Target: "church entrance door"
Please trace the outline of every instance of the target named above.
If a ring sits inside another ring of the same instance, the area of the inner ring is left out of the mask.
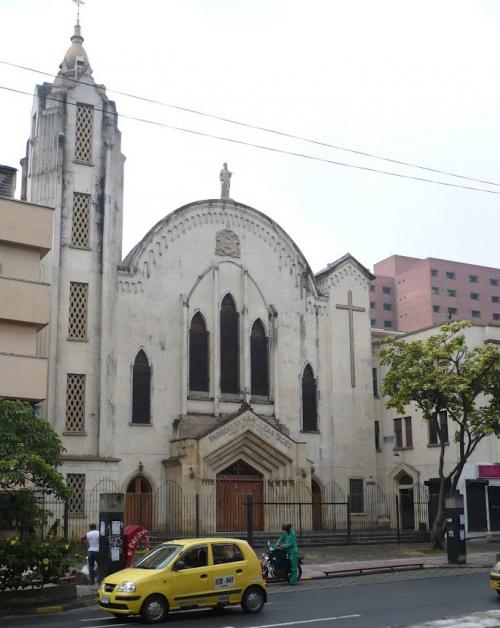
[[[252,467],[242,460],[238,460],[237,462],[216,475],[216,523],[218,532],[241,532],[247,530],[247,509],[246,505],[248,496],[252,495],[254,504],[253,517],[253,530],[263,530],[263,476]]]
[[[145,477],[137,476],[128,483],[125,499],[125,524],[140,525],[150,531],[152,530],[153,520],[153,495],[151,486]]]

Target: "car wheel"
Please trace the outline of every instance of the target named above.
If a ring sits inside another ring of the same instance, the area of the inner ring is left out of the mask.
[[[163,621],[166,619],[168,612],[168,604],[164,597],[155,593],[147,598],[142,605],[140,613],[143,620],[149,623],[158,623]]]
[[[244,593],[242,598],[241,605],[244,611],[251,614],[259,613],[262,609],[264,605],[265,601],[265,595],[262,589],[258,587],[254,586],[247,589]]]

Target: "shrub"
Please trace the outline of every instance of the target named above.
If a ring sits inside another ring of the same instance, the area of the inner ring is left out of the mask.
[[[62,539],[50,538],[42,543],[22,543],[18,537],[9,540],[0,538],[0,590],[4,590],[9,588],[40,587],[49,582],[56,582],[67,573],[70,565],[68,558],[69,547]]]

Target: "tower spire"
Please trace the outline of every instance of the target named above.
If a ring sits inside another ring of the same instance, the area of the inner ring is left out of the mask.
[[[78,27],[78,32],[80,29],[80,5],[84,5],[85,4],[84,0],[73,0],[77,5],[77,19],[76,24],[75,31],[77,30],[76,27]]]

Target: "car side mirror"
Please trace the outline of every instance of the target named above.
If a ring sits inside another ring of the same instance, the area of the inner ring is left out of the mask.
[[[177,571],[182,570],[187,568],[187,563],[186,565],[185,561],[181,558],[177,560],[173,568],[173,571]]]

